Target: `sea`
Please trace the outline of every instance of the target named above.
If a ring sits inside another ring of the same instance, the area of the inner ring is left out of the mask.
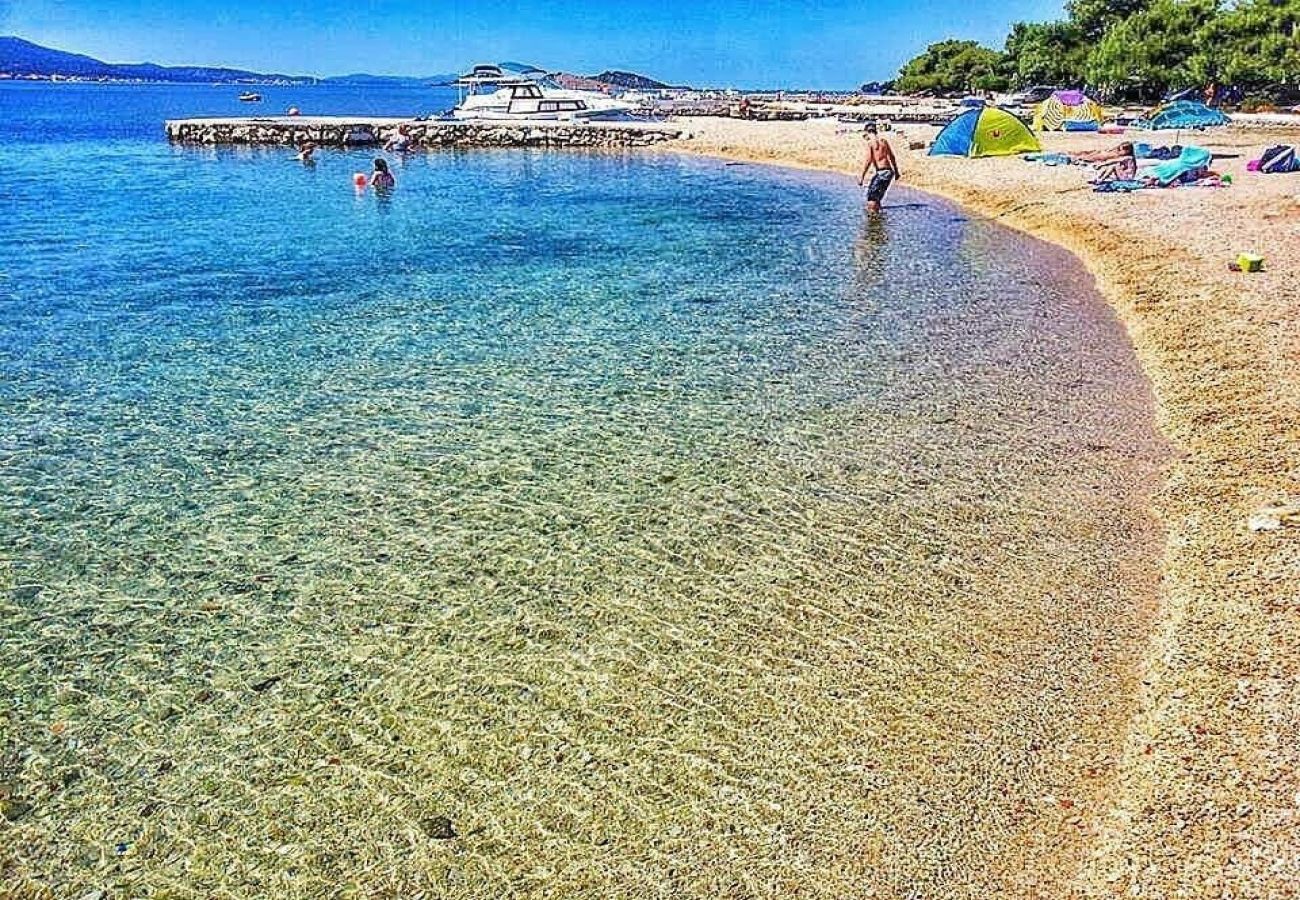
[[[13,897],[989,897],[1028,881],[1048,886],[1084,851],[1082,817],[1120,750],[1156,589],[1160,529],[1148,510],[1165,451],[1154,426],[1151,394],[1123,330],[1072,256],[903,186],[872,219],[854,182],[844,177],[661,152],[445,151],[394,158],[395,191],[356,191],[351,175],[370,170],[373,152],[324,150],[305,166],[288,149],[172,147],[162,133],[165,118],[279,112],[427,115],[455,103],[445,89],[266,87],[255,110],[231,86],[0,84],[0,893]]]

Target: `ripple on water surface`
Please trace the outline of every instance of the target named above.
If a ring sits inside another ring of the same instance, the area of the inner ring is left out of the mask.
[[[17,178],[13,241],[0,248],[0,545],[0,674],[4,876],[32,895],[104,888],[116,894],[536,896],[983,896],[1012,893],[1077,854],[1120,743],[1133,664],[1152,602],[1156,532],[1143,510],[1160,457],[1145,387],[1120,330],[1063,253],[900,191],[883,221],[864,222],[858,195],[836,179],[676,159],[512,153],[440,154],[405,162],[393,197],[353,196],[347,180],[367,159],[330,153],[305,170],[279,152],[192,152],[153,147],[89,160],[59,179]]]

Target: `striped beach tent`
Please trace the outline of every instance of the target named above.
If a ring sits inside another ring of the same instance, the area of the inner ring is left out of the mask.
[[[1037,107],[1033,124],[1034,131],[1097,131],[1104,120],[1104,113],[1100,105],[1088,97],[1081,91],[1072,90],[1070,91],[1056,91]]]

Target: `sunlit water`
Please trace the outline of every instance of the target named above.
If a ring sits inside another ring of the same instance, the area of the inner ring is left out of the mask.
[[[227,88],[0,88],[4,222],[0,264],[0,874],[19,896],[337,896],[989,896],[1080,841],[1075,804],[1055,801],[1112,766],[1152,590],[1155,530],[1142,509],[1160,456],[1144,387],[1121,331],[1064,254],[899,189],[882,221],[865,220],[859,195],[846,180],[676,157],[515,152],[438,153],[399,161],[391,196],[352,190],[368,155],[325,152],[312,168],[282,151],[172,149],[159,135],[164,115],[231,111]],[[420,97],[334,94],[312,111],[418,112]]]

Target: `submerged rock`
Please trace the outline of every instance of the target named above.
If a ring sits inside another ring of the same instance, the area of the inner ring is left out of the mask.
[[[8,797],[0,800],[0,816],[6,820],[12,822],[18,821],[30,813],[33,808],[31,804],[19,797]]]
[[[443,816],[436,816],[421,821],[421,828],[429,838],[437,840],[448,840],[458,837],[450,818]]]

